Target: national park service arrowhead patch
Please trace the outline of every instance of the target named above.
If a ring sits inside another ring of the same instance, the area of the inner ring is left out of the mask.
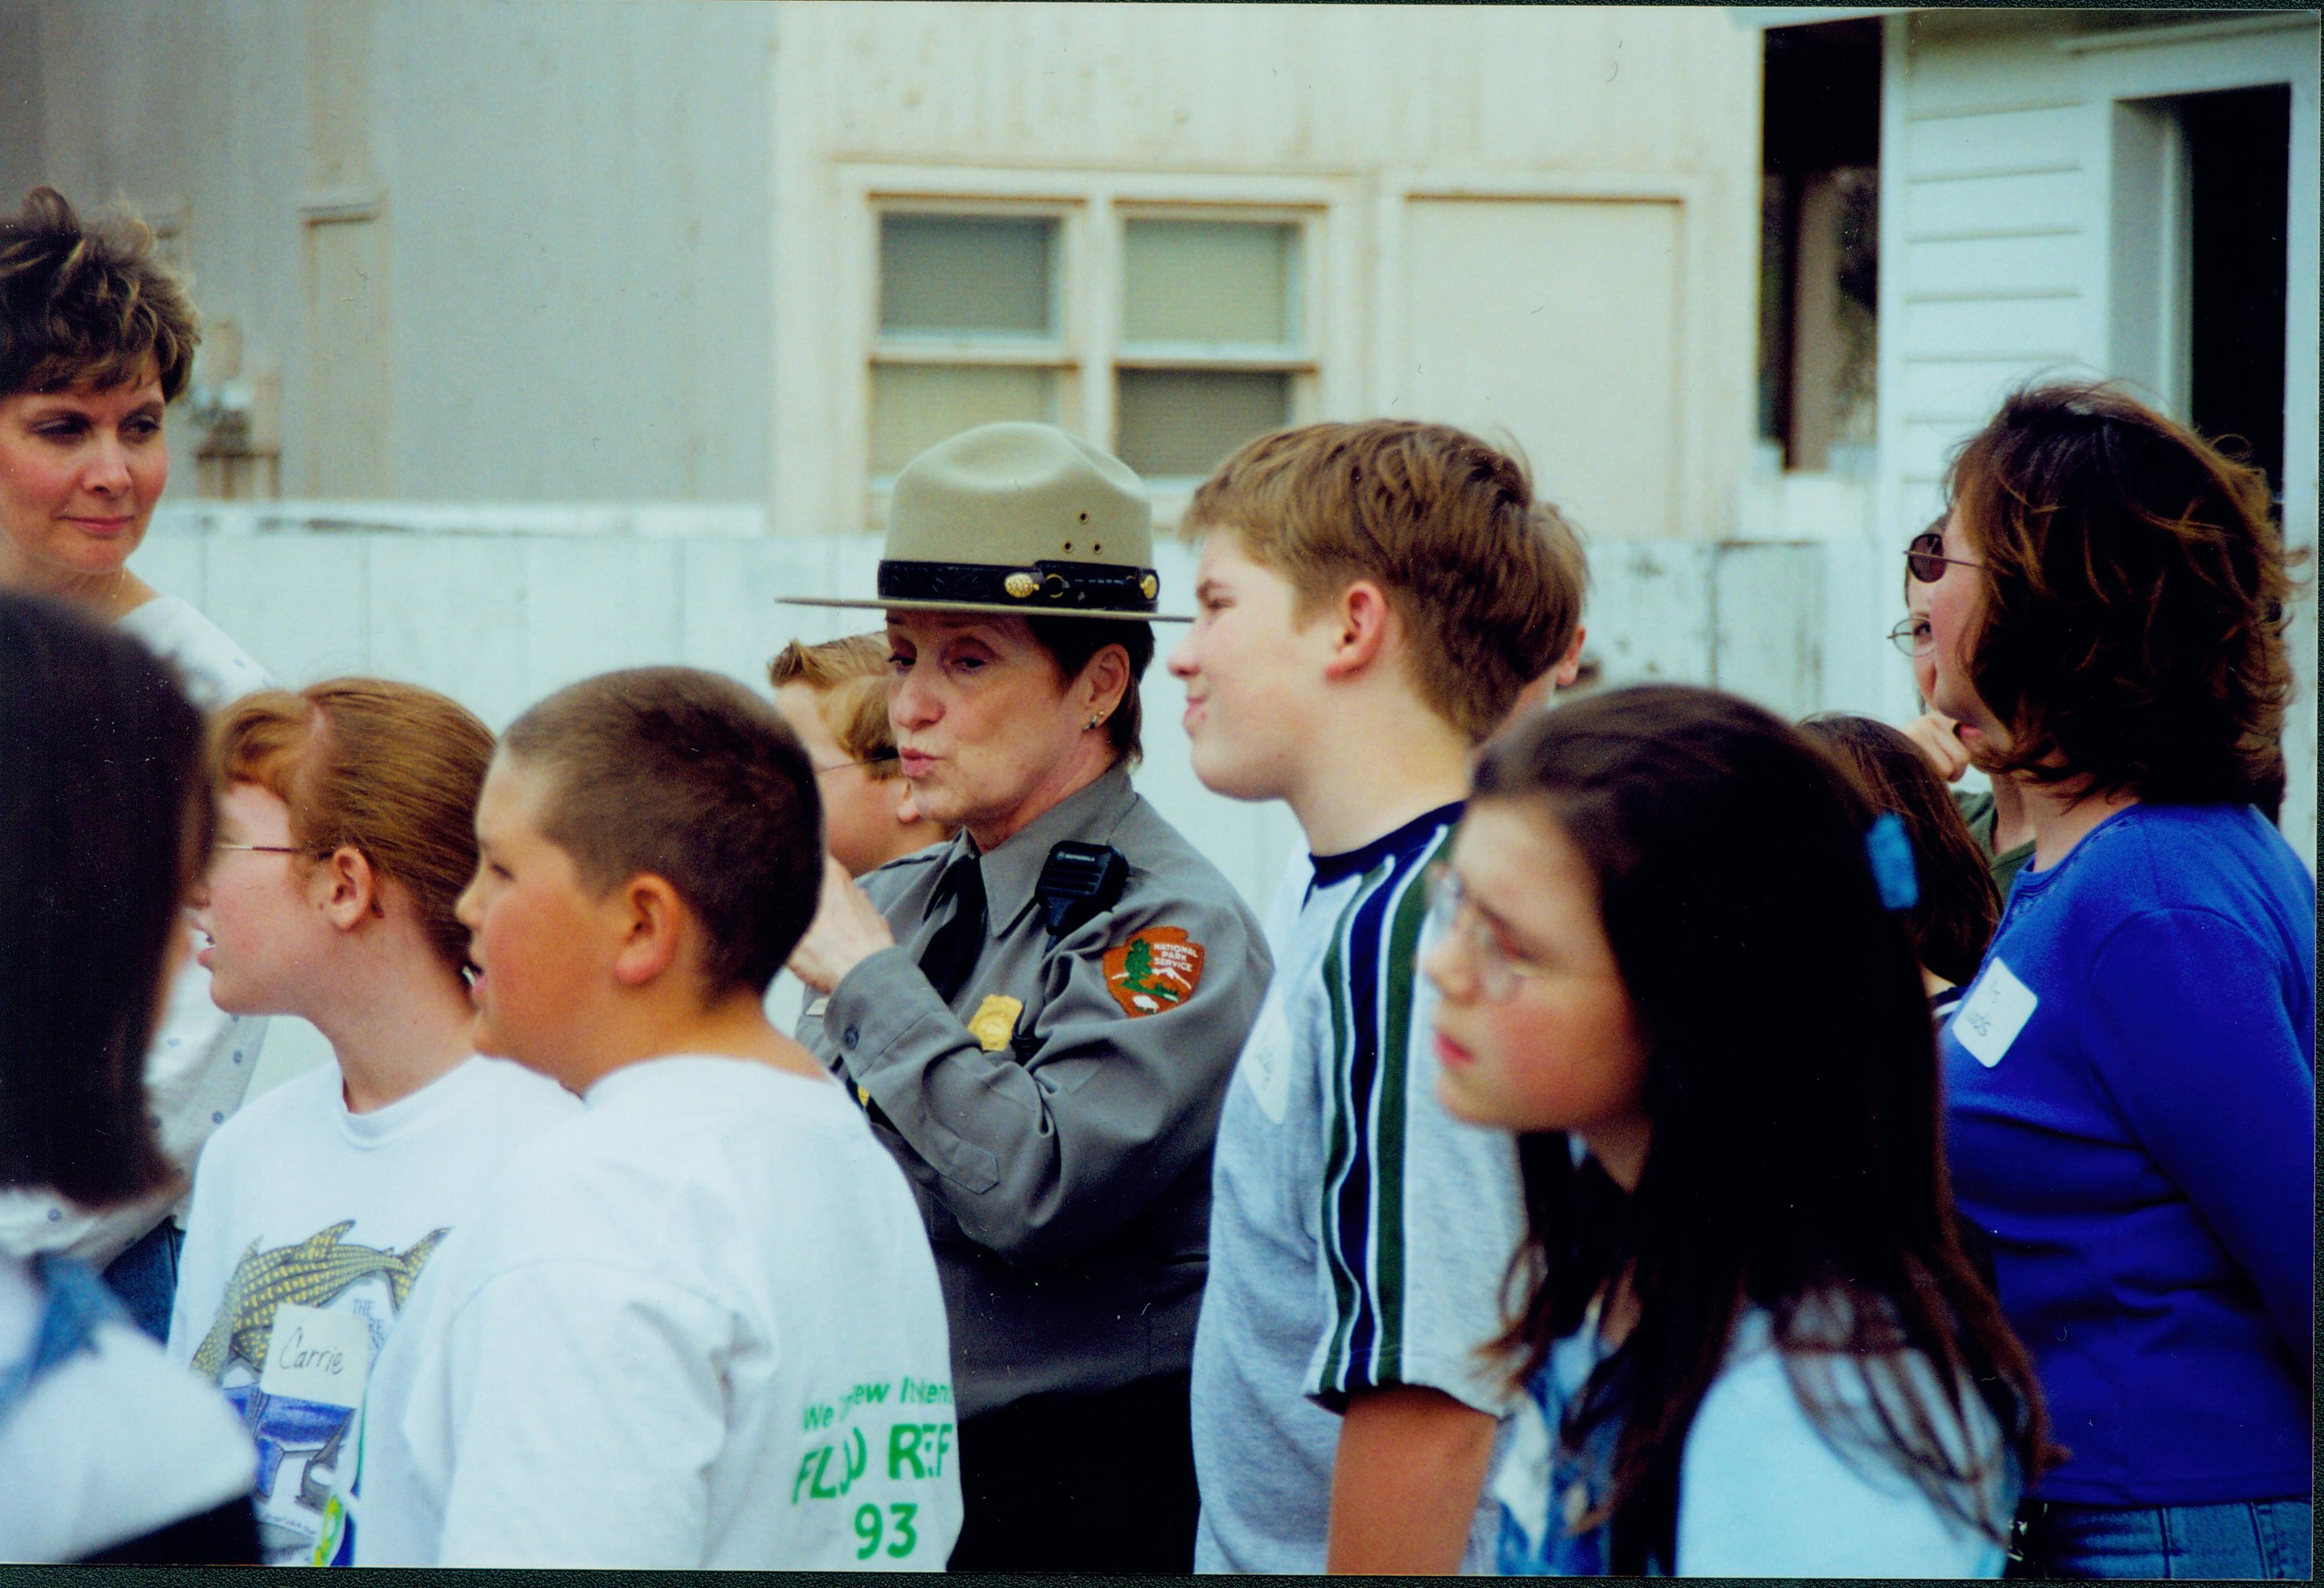
[[[1178,928],[1163,927],[1146,929],[1104,954],[1102,966],[1108,990],[1125,1012],[1134,1018],[1153,1014],[1180,1004],[1194,992],[1200,980],[1205,950]]]

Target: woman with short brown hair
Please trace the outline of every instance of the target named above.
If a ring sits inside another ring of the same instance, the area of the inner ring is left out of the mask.
[[[2026,1565],[2036,1576],[2307,1576],[2310,1551],[2315,887],[2311,876],[2254,803],[2281,788],[2277,742],[2292,683],[2280,623],[2289,580],[2264,480],[2187,429],[2107,386],[2055,385],[2016,393],[1957,457],[1944,530],[1913,543],[1913,573],[1928,584],[1937,709],[1980,730],[1979,763],[2020,785],[2035,842],[1978,977],[1943,1035],[1955,1186],[1962,1210],[1989,1235],[2005,1309],[2034,1355],[2068,1462],[2034,1485],[2024,1512]]]
[[[163,411],[189,384],[199,320],[174,274],[152,253],[151,234],[133,219],[87,224],[54,189],[37,187],[14,216],[0,216],[0,589],[60,599],[128,632],[173,666],[196,705],[210,710],[269,682],[259,664],[185,600],[156,591],[126,567],[146,533],[170,471]],[[146,1061],[145,1081],[165,1154],[189,1173],[212,1130],[238,1106],[258,1062],[266,1024],[226,1016],[209,1001],[207,974],[194,967],[179,980]],[[0,1250],[19,1255],[65,1251],[99,1267],[143,1328],[158,1338],[167,1330],[184,1208],[136,1201],[99,1214],[35,1195],[0,1197]]]

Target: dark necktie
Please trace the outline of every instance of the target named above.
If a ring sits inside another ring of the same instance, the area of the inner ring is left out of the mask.
[[[971,853],[956,860],[939,881],[929,903],[931,915],[949,896],[953,910],[930,938],[918,963],[940,998],[949,1005],[967,981],[982,951],[987,927],[987,909],[979,858]]]

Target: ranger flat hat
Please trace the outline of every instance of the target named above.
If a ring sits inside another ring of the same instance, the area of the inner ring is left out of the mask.
[[[895,480],[874,599],[781,597],[789,605],[1167,622],[1193,620],[1157,612],[1159,577],[1152,565],[1151,506],[1138,475],[1115,457],[1052,425],[1004,421],[974,428],[929,448],[907,465]]]

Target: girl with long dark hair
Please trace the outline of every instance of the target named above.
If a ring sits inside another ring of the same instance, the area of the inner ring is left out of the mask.
[[[1442,933],[1425,965],[1442,996],[1436,1018],[1443,1100],[1463,1119],[1519,1132],[1531,1230],[1510,1278],[1514,1320],[1499,1345],[1529,1404],[1493,1487],[1504,1505],[1503,1569],[1562,1574],[1998,1575],[2020,1482],[2050,1457],[2032,1367],[1962,1251],[1951,1223],[1932,1028],[1904,915],[1911,873],[1879,875],[1866,838],[1875,815],[1842,768],[1791,727],[1746,703],[1701,688],[1652,686],[1596,697],[1522,725],[1489,747],[1438,897]]]
[[[213,840],[200,716],[166,666],[135,641],[63,605],[0,590],[0,1189],[56,1196],[94,1212],[164,1195],[177,1176],[152,1129],[140,1062],[164,1009],[188,940],[180,909]],[[0,1561],[254,1564],[259,1544],[250,1498],[255,1454],[223,1399],[169,1364],[84,1263],[59,1252],[23,1257],[0,1251]]]

